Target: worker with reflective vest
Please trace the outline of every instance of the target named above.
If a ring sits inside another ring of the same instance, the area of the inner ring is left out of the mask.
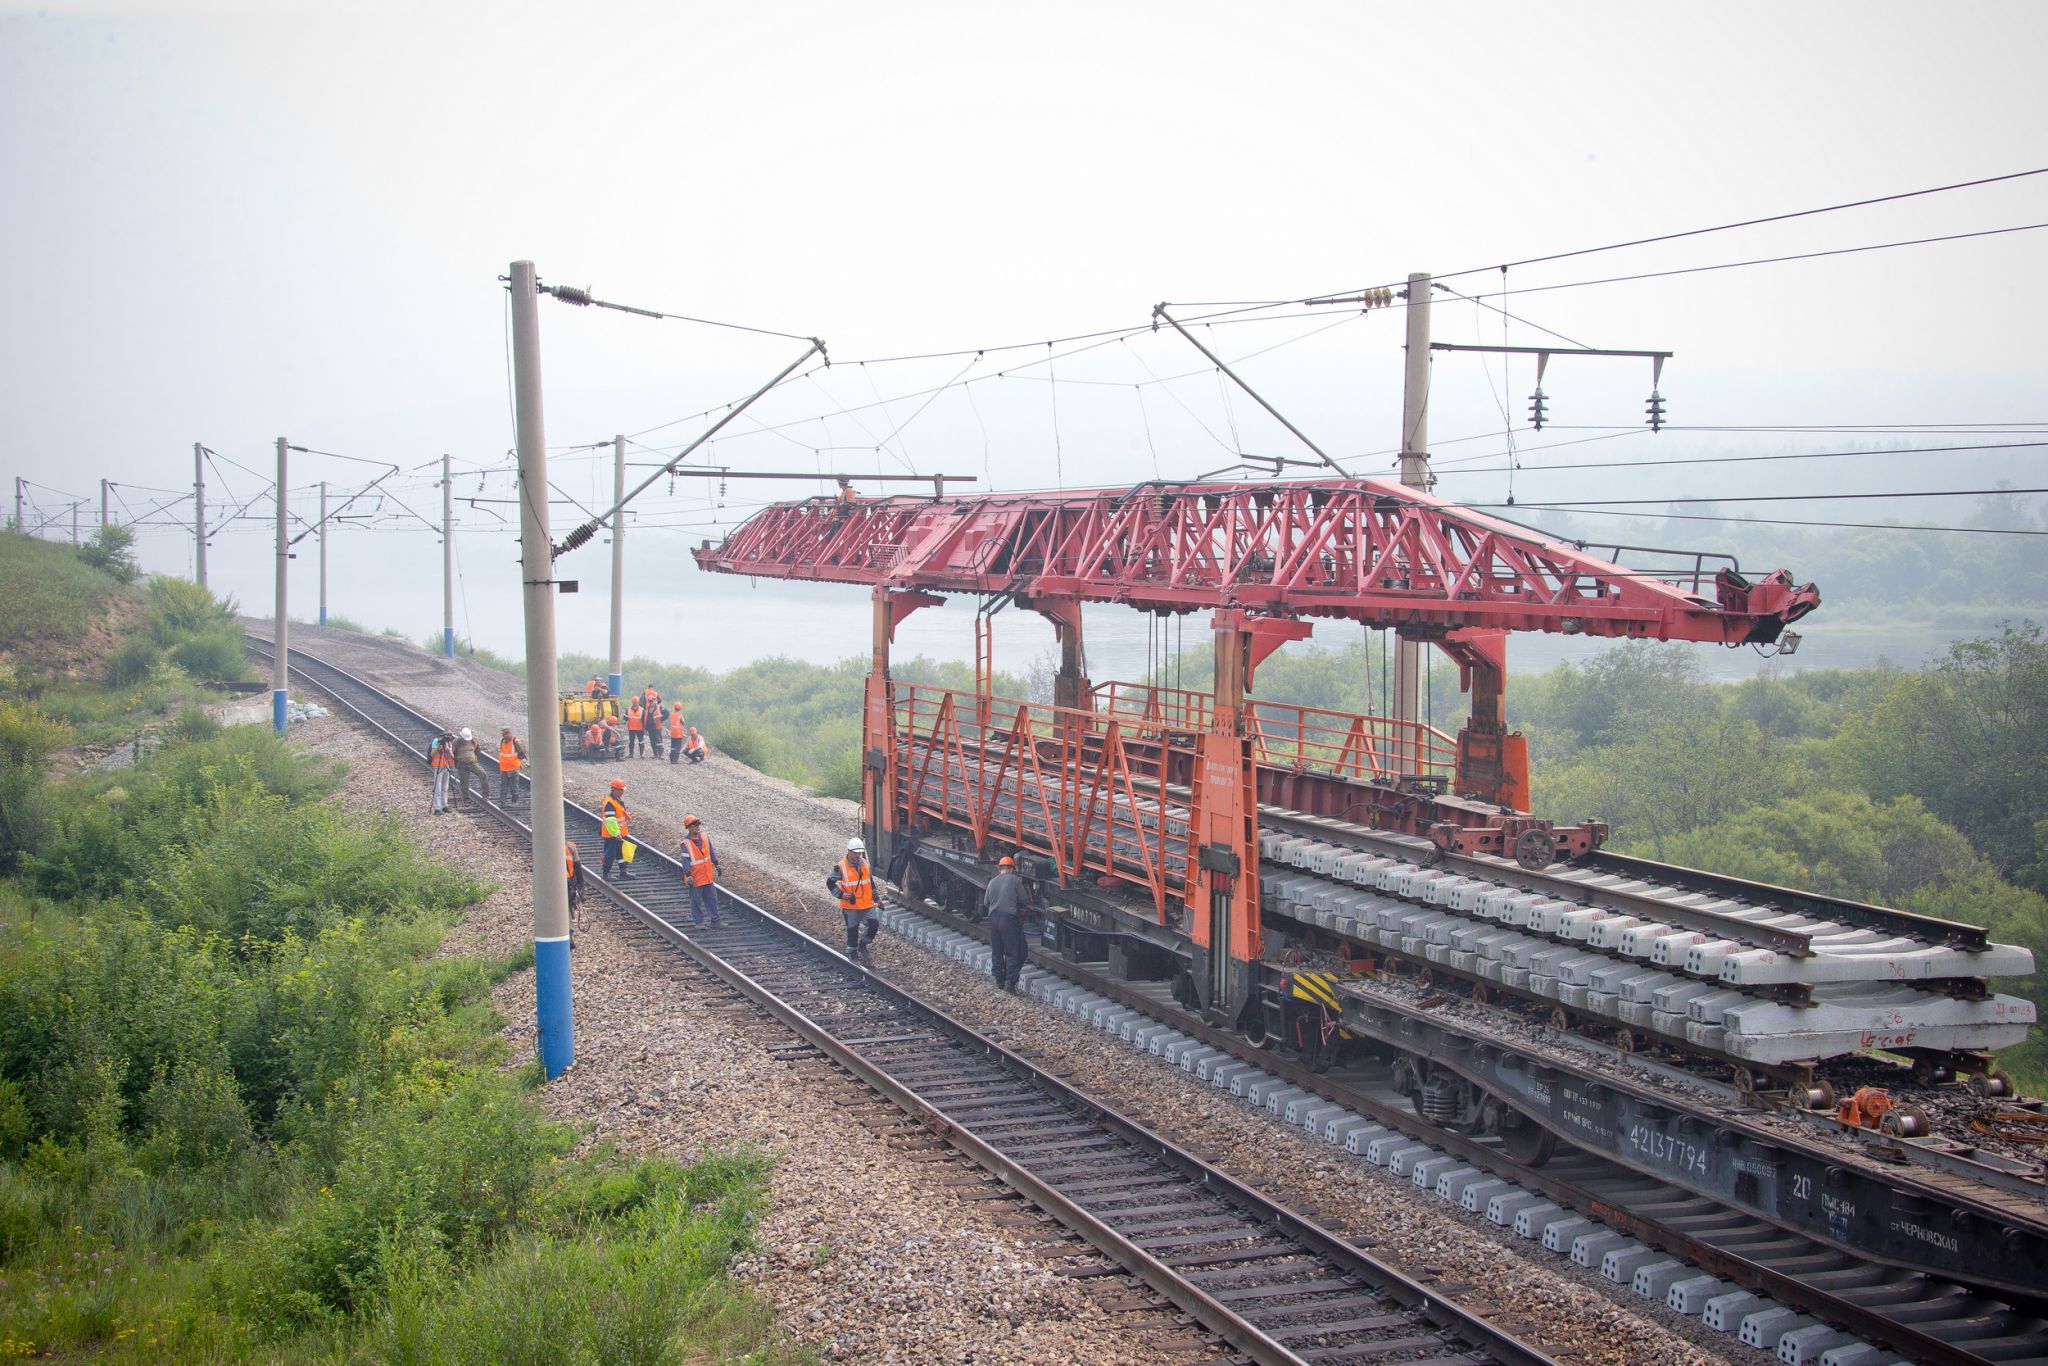
[[[644,713],[640,700],[636,698],[629,703],[626,713],[626,720],[628,735],[628,755],[639,755],[644,741]]]
[[[610,784],[610,794],[601,805],[601,832],[603,840],[601,875],[608,882],[632,877],[630,866],[624,862],[623,844],[630,836],[630,818],[623,801],[626,785],[623,779],[613,779]],[[613,872],[618,867],[618,877],[614,879]]]
[[[623,758],[623,748],[616,718],[607,716],[602,721],[604,748],[613,758]]]
[[[565,852],[568,904],[572,929],[571,945],[573,949],[573,928],[577,918],[583,891],[583,880],[573,842],[565,842]]]
[[[593,721],[583,736],[584,757],[594,759],[602,756],[606,746],[605,732],[601,723]]]
[[[605,682],[598,676],[593,675],[589,680],[587,686],[587,696],[594,699],[604,695],[607,690]]]
[[[678,762],[683,751],[686,732],[686,727],[680,702],[670,708],[667,723],[667,733],[669,740],[669,749],[668,760],[672,765]]]
[[[715,850],[698,817],[690,816],[685,821],[685,834],[678,848],[678,859],[682,866],[683,878],[690,900],[693,926],[703,924],[707,916],[712,926],[721,924],[720,908],[714,884],[718,869]]]
[[[696,727],[692,726],[688,728],[687,739],[684,746],[685,753],[692,764],[701,763],[706,758],[707,747]]]
[[[450,808],[450,797],[455,768],[455,735],[446,729],[432,741],[429,757],[433,780],[431,810],[433,814],[446,814]]]
[[[514,802],[517,792],[516,778],[521,769],[526,753],[523,743],[516,738],[510,728],[502,728],[498,756],[499,787],[498,798],[501,805],[508,805]]]
[[[857,837],[849,840],[845,856],[828,875],[825,886],[839,898],[845,927],[847,956],[852,959],[865,958],[867,947],[878,933],[879,921],[874,892],[872,869],[866,859],[864,842]]]

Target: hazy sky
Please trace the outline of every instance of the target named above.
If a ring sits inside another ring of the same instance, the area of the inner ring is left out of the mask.
[[[260,472],[275,439],[410,467],[448,453],[469,467],[501,462],[510,445],[502,274],[515,257],[606,298],[825,339],[837,365],[772,395],[715,458],[738,467],[952,470],[1009,487],[1188,475],[1230,463],[1233,450],[1307,454],[1170,334],[1071,348],[862,367],[857,358],[1002,345],[1143,324],[1154,302],[1288,299],[2048,166],[2038,75],[2048,8],[2037,4],[1527,4],[871,3],[540,7],[53,6],[0,15],[0,246],[12,268],[0,330],[0,474],[28,477],[45,512],[113,477],[132,511],[190,482],[193,441]],[[1621,275],[2048,222],[2045,177],[1509,271],[1509,311],[1586,345],[1675,350],[1662,384],[1674,422],[1709,426],[2041,422],[2048,234],[2037,232],[1630,283],[1543,290]],[[731,401],[797,356],[798,342],[543,303],[548,442],[559,448],[627,432],[672,449],[702,423],[654,427]],[[1210,344],[1242,370],[1324,447],[1379,474],[1398,433],[1401,314],[1394,309],[1214,329]],[[1526,430],[1530,366],[1439,358],[1431,426],[1440,457],[1497,466],[1505,411],[1523,449],[1600,433]],[[335,568],[361,602],[399,603],[410,635],[438,624],[438,547],[386,505],[382,530],[338,529]],[[1630,427],[1642,421],[1646,365],[1558,361],[1546,382],[1554,423]],[[463,511],[465,599],[478,638],[517,642],[511,544],[481,505]],[[726,497],[693,485],[646,507],[652,565],[766,494],[736,483]],[[1848,437],[1665,432],[1586,446],[1616,460],[1749,445],[1824,450]],[[1675,478],[1615,471],[1519,478],[1518,497],[1731,487],[1727,471]],[[214,541],[214,577],[254,608],[267,604],[270,544],[247,520]],[[1929,464],[1926,488],[1974,479],[2040,484],[2033,452]],[[1444,340],[1502,342],[1499,315],[1438,296],[1435,332]],[[559,483],[579,499],[610,485],[604,462],[563,452]],[[370,467],[300,456],[292,502],[312,480],[359,484]],[[185,571],[190,539],[155,529],[142,539],[148,567]],[[1770,466],[1782,488],[1852,487],[1853,472]],[[1447,477],[1441,491],[1478,502],[1501,496],[1503,476]],[[582,611],[602,617],[606,554],[585,556]],[[1447,282],[1500,303],[1501,275],[1490,269]],[[438,499],[421,474],[393,487],[431,517]],[[226,465],[238,500],[261,482]]]

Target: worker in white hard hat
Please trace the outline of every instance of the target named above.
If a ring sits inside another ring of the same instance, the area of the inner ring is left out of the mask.
[[[459,731],[455,747],[455,772],[460,785],[461,805],[467,809],[474,809],[481,804],[483,792],[488,791],[488,776],[482,766],[479,747],[471,730],[466,727]],[[477,790],[472,790],[472,774],[481,779]]]
[[[857,837],[848,840],[845,855],[826,878],[826,887],[838,897],[845,925],[847,957],[857,960],[864,959],[869,945],[878,933],[879,921],[874,890],[872,869],[868,862],[863,841]]]

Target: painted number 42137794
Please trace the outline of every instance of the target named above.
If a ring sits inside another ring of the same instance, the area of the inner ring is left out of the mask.
[[[1637,1150],[1660,1164],[1675,1165],[1678,1169],[1704,1175],[1707,1170],[1707,1154],[1705,1149],[1696,1143],[1672,1137],[1644,1124],[1632,1124],[1629,1130],[1630,1143]]]

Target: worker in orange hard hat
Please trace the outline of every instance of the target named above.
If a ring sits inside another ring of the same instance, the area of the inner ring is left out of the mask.
[[[624,803],[625,780],[614,778],[610,784],[610,790],[600,809],[603,845],[601,875],[607,881],[628,879],[632,876],[630,866],[625,862],[623,846],[630,837],[630,819]],[[612,878],[615,865],[620,870],[618,879]]]
[[[707,917],[711,926],[721,925],[720,907],[714,884],[718,869],[715,850],[698,817],[692,815],[685,819],[685,834],[678,847],[678,859],[682,866],[683,878],[690,901],[693,925],[702,925]]]
[[[668,754],[668,762],[673,765],[679,762],[684,746],[688,728],[679,701],[670,707],[666,724],[669,745]]]
[[[706,744],[696,727],[690,726],[683,744],[684,754],[692,764],[703,763],[708,753]]]
[[[1028,953],[1023,926],[1023,914],[1029,903],[1027,883],[1017,874],[1015,858],[1006,854],[999,860],[998,871],[985,888],[984,907],[988,915],[991,974],[997,987],[1015,993]]]

